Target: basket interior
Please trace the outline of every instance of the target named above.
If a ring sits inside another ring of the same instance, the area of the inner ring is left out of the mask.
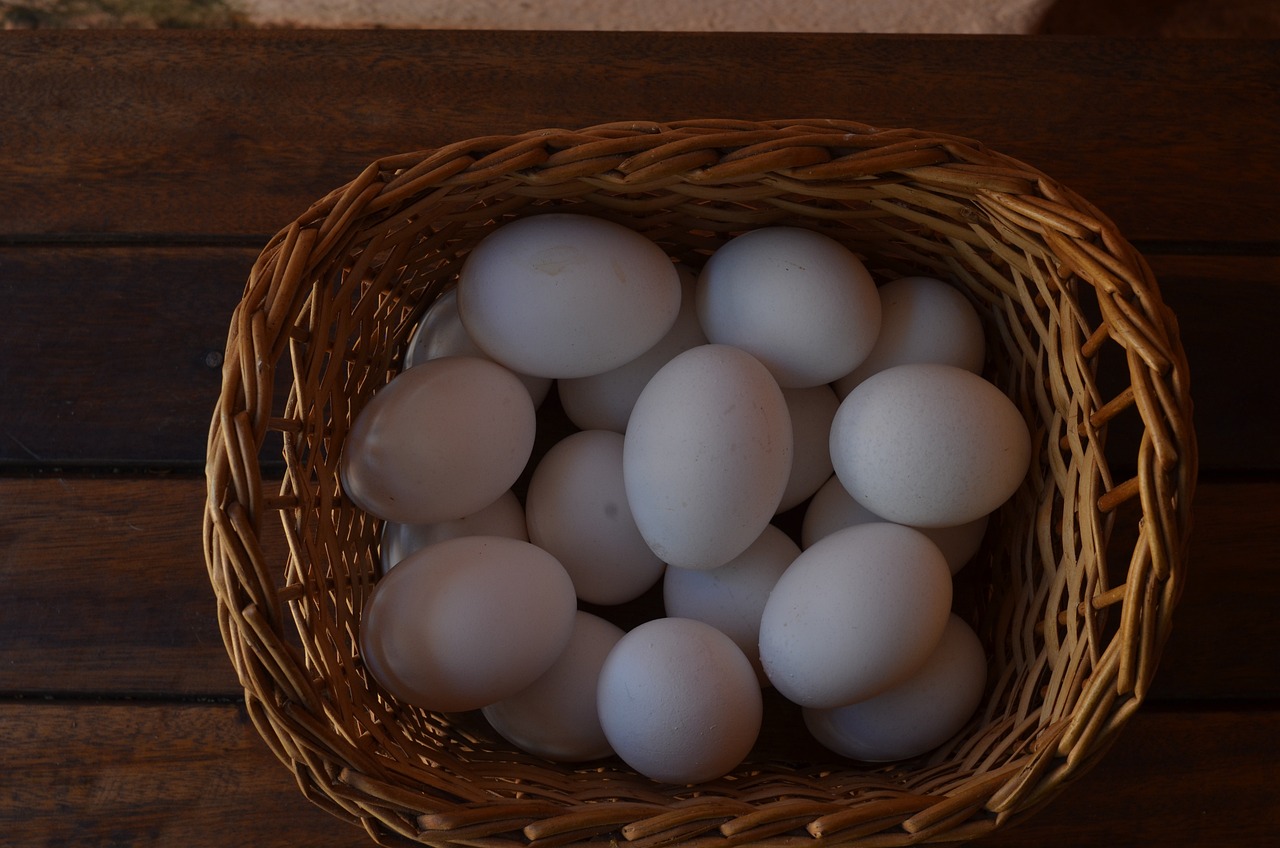
[[[385,162],[325,202],[313,228],[293,228],[264,253],[257,271],[279,289],[288,283],[287,259],[305,238],[312,260],[291,304],[273,317],[286,327],[277,350],[291,374],[283,413],[285,475],[276,499],[291,555],[277,586],[284,634],[300,655],[314,736],[341,756],[316,757],[304,744],[281,755],[351,784],[378,786],[410,830],[416,823],[409,799],[420,799],[419,815],[454,804],[536,802],[555,807],[598,802],[679,805],[718,796],[739,804],[898,801],[903,815],[983,781],[1050,767],[1044,751],[1065,752],[1112,720],[1117,692],[1140,699],[1145,670],[1133,668],[1125,628],[1156,626],[1124,620],[1142,613],[1118,606],[1129,569],[1146,564],[1132,497],[1119,496],[1141,458],[1106,453],[1107,428],[1128,421],[1147,445],[1149,418],[1132,400],[1132,366],[1144,353],[1119,330],[1112,298],[1098,296],[1104,281],[1148,274],[1134,253],[1131,268],[1094,267],[1062,252],[1062,227],[1099,241],[1086,219],[1059,221],[1053,233],[1016,195],[1063,191],[991,156],[982,167],[960,164],[961,181],[934,168],[854,178],[747,173],[695,178],[680,170],[605,180],[580,162],[528,172],[495,165],[493,178],[450,184],[431,171],[431,160]],[[729,776],[697,787],[658,786],[615,760],[576,765],[552,764],[509,746],[475,714],[433,714],[395,702],[369,679],[356,653],[359,613],[377,578],[380,522],[352,506],[341,494],[336,467],[348,426],[374,392],[394,375],[414,325],[435,297],[454,284],[461,261],[480,238],[515,217],[555,210],[583,212],[617,221],[646,235],[695,271],[722,242],[749,228],[783,224],[817,229],[855,250],[880,282],[923,273],[951,281],[973,301],[984,321],[989,348],[985,376],[1011,396],[1031,427],[1033,468],[1018,493],[993,518],[982,551],[956,578],[955,610],[973,626],[989,652],[990,673],[984,702],[966,728],[945,746],[915,760],[871,767],[827,754],[808,738],[795,708],[766,696],[766,726],[753,754]]]

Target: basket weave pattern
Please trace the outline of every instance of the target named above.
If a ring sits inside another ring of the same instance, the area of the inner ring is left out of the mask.
[[[978,837],[1037,808],[1094,763],[1145,697],[1184,581],[1188,519],[1196,469],[1186,365],[1173,320],[1144,261],[1098,210],[1045,175],[966,138],[825,121],[632,123],[481,138],[377,161],[274,236],[253,267],[228,335],[221,395],[209,431],[204,547],[221,630],[255,726],[313,803],[362,826],[379,842],[546,847],[577,842],[720,845],[900,845]],[[370,395],[395,374],[409,333],[434,297],[453,284],[460,262],[479,239],[508,219],[552,207],[607,217],[640,231],[694,269],[724,240],[746,229],[781,223],[816,228],[851,247],[881,279],[928,273],[957,283],[983,315],[990,350],[987,376],[1015,400],[1030,425],[1035,448],[1030,476],[1011,502],[993,517],[989,539],[956,596],[956,609],[982,637],[992,662],[986,698],[966,729],[943,748],[915,761],[873,768],[821,753],[785,721],[770,724],[751,758],[727,777],[695,788],[658,786],[613,760],[577,766],[551,764],[511,748],[472,715],[439,715],[398,704],[367,677],[355,650],[359,613],[375,582],[379,524],[342,497],[336,468],[347,429]],[[1133,456],[1108,457],[1105,436],[1118,419],[1131,421],[1140,434]],[[260,458],[270,430],[282,434],[284,480],[264,480]],[[266,562],[261,541],[266,521],[282,524],[290,552],[287,562]],[[275,398],[276,372],[292,376],[287,398]]]

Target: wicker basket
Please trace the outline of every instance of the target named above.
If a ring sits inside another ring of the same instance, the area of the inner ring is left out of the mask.
[[[256,727],[311,800],[387,844],[546,846],[585,842],[648,845],[894,845],[964,840],[986,834],[1042,805],[1095,762],[1145,698],[1181,590],[1196,463],[1184,353],[1148,267],[1106,218],[1085,201],[1034,169],[962,138],[828,120],[752,123],[716,120],[665,124],[631,123],[483,138],[381,160],[313,206],[272,240],[253,268],[229,331],[222,390],[209,437],[204,545],[221,628]],[[453,283],[460,261],[477,240],[505,221],[551,205],[610,218],[642,232],[693,268],[732,234],[766,224],[816,227],[853,248],[882,279],[925,272],[951,280],[970,296],[984,318],[991,351],[987,376],[1014,398],[1030,424],[1035,445],[1032,472],[1012,501],[996,515],[978,561],[961,573],[954,604],[988,646],[992,672],[980,712],[953,741],[919,760],[872,768],[820,752],[782,702],[767,704],[767,727],[750,759],[725,778],[698,787],[658,786],[614,760],[577,766],[554,765],[512,749],[472,714],[441,715],[406,707],[379,691],[355,656],[359,609],[375,583],[379,523],[342,498],[336,468],[345,433],[362,404],[395,373],[411,329],[435,296]],[[264,442],[277,430],[283,445],[283,481],[263,479]],[[290,551],[286,562],[266,562],[261,541],[281,521]],[[1106,434],[1128,427],[1130,449],[1105,448]],[[292,369],[287,399],[273,397],[280,367]]]

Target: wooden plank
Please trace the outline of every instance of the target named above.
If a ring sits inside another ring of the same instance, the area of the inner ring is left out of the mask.
[[[373,844],[361,828],[346,823],[303,799],[287,769],[271,756],[240,708],[229,704],[0,703],[0,743],[5,749],[7,767],[0,774],[0,823],[10,843],[33,847],[75,844],[222,848],[227,845],[284,846],[300,845],[365,846]],[[970,844],[977,846],[1042,846],[1112,845],[1193,848],[1214,844],[1267,845],[1280,825],[1280,800],[1273,788],[1274,764],[1280,756],[1280,713],[1273,711],[1223,711],[1191,712],[1139,711],[1101,762],[1044,809],[1009,830]]]
[[[1280,713],[1270,710],[1232,712],[1207,710],[1182,712],[1139,711],[1098,765],[1065,790],[1061,796],[1026,821],[988,839],[969,843],[984,848],[1063,845],[1188,846],[1269,844],[1280,825],[1280,797],[1274,790],[1275,761],[1280,754]]]
[[[158,476],[138,479],[0,479],[3,540],[0,583],[6,587],[6,614],[0,618],[0,691],[27,694],[81,693],[124,695],[235,695],[239,689],[219,633],[213,596],[201,550],[201,522],[204,499],[204,483],[194,479],[166,479]],[[273,547],[272,555],[283,557],[283,548]]]
[[[37,465],[202,463],[209,425],[221,386],[221,365],[231,318],[258,250],[246,248],[32,248],[0,248],[0,294],[7,306],[7,325],[0,337],[0,383],[8,397],[22,400],[0,404],[0,461]]]
[[[205,847],[247,845],[281,848],[300,845],[364,848],[373,844],[362,829],[348,825],[312,805],[297,788],[287,769],[269,752],[241,707],[232,704],[54,703],[19,701],[0,704],[0,741],[8,765],[0,774],[0,826],[7,844],[29,846],[104,845]]]
[[[375,158],[483,135],[623,120],[672,120],[723,116],[750,119],[833,117],[967,135],[1040,168],[1107,211],[1131,239],[1275,241],[1280,152],[1260,140],[1280,136],[1280,112],[1262,105],[1277,102],[1280,58],[1268,42],[1240,42],[943,37],[900,39],[838,34],[620,33],[255,31],[219,33],[117,33],[108,38],[65,32],[7,33],[0,63],[0,118],[6,157],[5,203],[0,204],[0,237],[25,238],[163,233],[193,235],[271,234]]]
[[[220,362],[230,320],[257,252],[250,247],[0,247],[0,295],[9,306],[6,330],[0,337],[0,387],[24,402],[0,404],[0,463],[51,465],[202,465],[210,417],[220,389]],[[1150,256],[1167,301],[1178,316],[1190,363],[1201,466],[1207,470],[1280,471],[1280,441],[1273,438],[1274,422],[1280,419],[1280,393],[1261,388],[1275,383],[1269,372],[1274,361],[1273,327],[1280,319],[1280,256]],[[1136,457],[1137,430],[1123,417],[1115,424],[1110,446],[1113,458]],[[288,381],[285,362],[277,383],[277,411],[281,410]],[[278,456],[277,441],[263,455]],[[1258,391],[1240,391],[1240,385],[1260,387]]]
[[[1187,587],[1174,613],[1174,622],[1151,693],[1153,699],[1277,698],[1280,694],[1280,678],[1276,673],[1276,647],[1280,634],[1275,612],[1280,606],[1280,495],[1278,482],[1201,483],[1193,505],[1192,540],[1188,557]]]
[[[193,695],[236,696],[239,691],[217,630],[214,601],[199,542],[205,488],[200,480],[150,476],[138,478],[0,478],[0,584],[6,588],[6,610],[0,621],[0,694]],[[1280,698],[1280,680],[1274,673],[1274,647],[1280,640],[1280,549],[1274,544],[1280,527],[1280,481],[1261,483],[1204,483],[1196,498],[1189,578],[1152,693],[1154,701]],[[267,558],[283,567],[286,548],[273,521],[264,528]]]

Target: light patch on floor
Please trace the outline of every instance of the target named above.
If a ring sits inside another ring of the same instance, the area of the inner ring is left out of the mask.
[[[1031,33],[1053,0],[759,0],[470,0],[239,0],[248,17],[260,23],[308,27],[373,26],[408,28],[546,30],[830,32],[1009,34]]]

